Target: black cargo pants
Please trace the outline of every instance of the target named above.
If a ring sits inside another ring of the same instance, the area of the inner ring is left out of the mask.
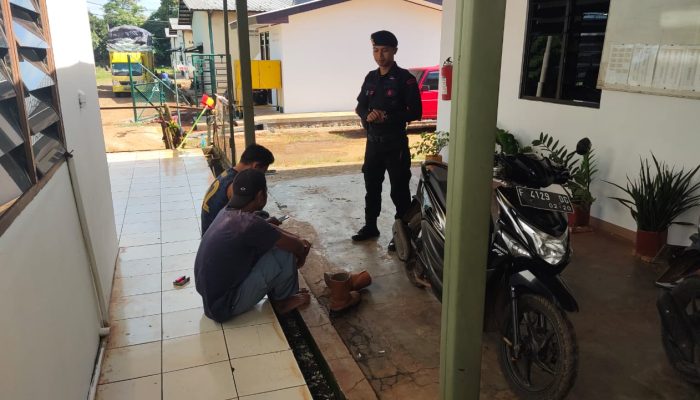
[[[404,133],[388,140],[384,137],[375,137],[368,135],[366,146],[364,163],[362,167],[366,189],[365,204],[365,218],[368,225],[375,224],[381,210],[381,200],[382,186],[386,171],[388,171],[391,185],[391,197],[396,209],[395,218],[400,218],[410,209],[411,199],[409,184],[411,176],[410,166],[411,160],[408,144],[408,139]]]

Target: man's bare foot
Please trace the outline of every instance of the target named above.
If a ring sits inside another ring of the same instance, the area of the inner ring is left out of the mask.
[[[308,305],[310,301],[310,293],[299,293],[282,300],[272,302],[273,306],[279,314],[285,314],[305,305]]]

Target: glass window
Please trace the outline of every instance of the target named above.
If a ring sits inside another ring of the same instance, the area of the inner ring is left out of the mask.
[[[599,105],[601,91],[596,88],[608,16],[609,0],[529,0],[527,35],[521,84],[521,96],[525,98],[547,99],[575,104]]]
[[[45,10],[44,0],[9,0],[9,7],[1,3],[0,26],[0,216],[22,196],[33,184],[41,183],[54,166],[64,160],[65,148],[63,144],[62,126],[52,65],[49,59],[50,50],[41,17]],[[11,20],[13,35],[9,35],[5,28]],[[21,83],[18,87],[13,77],[18,78]]]
[[[428,86],[429,90],[438,90],[439,86],[439,72],[437,71],[431,71],[433,72],[429,72],[423,84],[424,86]]]
[[[129,63],[112,63],[112,76],[129,76]],[[141,76],[143,73],[143,66],[139,63],[132,63],[131,66],[133,76]]]

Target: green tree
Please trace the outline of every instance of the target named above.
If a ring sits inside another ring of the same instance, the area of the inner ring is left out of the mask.
[[[89,12],[89,18],[95,62],[98,65],[107,65],[108,55],[106,47],[106,42],[108,30],[106,22],[101,18]]]
[[[104,19],[110,29],[121,25],[126,25],[141,26],[145,20],[144,12],[145,8],[139,5],[137,0],[110,0],[103,5]]]
[[[141,27],[152,33],[153,37],[154,51],[155,61],[157,66],[170,65],[170,54],[168,51],[170,48],[170,39],[165,36],[165,28],[171,27],[167,19],[177,17],[179,0],[162,0],[158,9],[152,13]]]

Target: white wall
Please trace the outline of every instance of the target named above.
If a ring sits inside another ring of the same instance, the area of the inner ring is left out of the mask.
[[[4,348],[0,363],[0,399],[81,399],[87,396],[99,342],[98,309],[86,246],[82,234],[67,167],[65,163],[0,237],[0,256],[3,278],[0,282],[0,338]],[[94,65],[86,5],[82,0],[68,0],[61,2],[47,2],[60,94],[60,99],[68,149],[73,151],[77,173],[76,180],[85,194],[85,210],[90,228],[88,233],[94,246],[100,282],[105,288],[108,299],[118,249],[94,75]],[[85,94],[85,107],[79,108],[78,89]]]
[[[587,136],[592,140],[599,160],[600,173],[592,187],[593,194],[597,199],[591,210],[593,216],[634,231],[637,227],[628,210],[607,197],[623,195],[620,191],[607,184],[604,180],[624,184],[627,176],[636,177],[639,170],[639,157],[649,157],[652,150],[659,159],[688,169],[700,163],[697,151],[700,146],[698,131],[700,124],[700,101],[658,96],[607,91],[603,91],[599,109],[563,105],[518,99],[526,22],[527,0],[507,0],[500,91],[498,125],[516,135],[521,142],[527,143],[542,132],[551,134],[562,140],[569,148],[573,148],[578,139]],[[673,244],[686,244],[691,228],[672,226],[669,233],[669,242]],[[442,59],[451,55],[454,37],[444,36]],[[441,103],[438,127],[449,127],[449,114]],[[681,220],[695,222],[700,211],[696,209]],[[445,0],[444,9],[454,9],[454,0]],[[454,10],[451,17],[446,13],[445,18],[454,18]],[[613,13],[615,0],[612,0],[611,9]]]
[[[0,398],[18,400],[49,399],[69,400],[86,398],[99,342],[97,308],[73,196],[66,166],[63,165],[37,196],[14,221],[10,227],[0,238],[0,257],[3,277],[0,281],[0,341],[3,345],[0,360]]]
[[[357,96],[365,75],[377,66],[372,57],[370,34],[382,29],[391,30],[398,38],[399,48],[396,58],[397,64],[403,68],[436,65],[439,61],[441,11],[400,0],[385,0],[380,2],[369,0],[354,0],[291,16],[288,24],[283,25],[282,71],[283,75],[284,109],[286,113],[354,110]]]
[[[70,0],[62,2],[47,2],[60,99],[67,150],[73,152],[78,184],[82,193],[89,233],[95,253],[101,286],[104,291],[105,304],[109,304],[113,275],[118,249],[118,241],[113,215],[113,208],[99,105],[97,90],[95,84],[95,71],[93,53],[87,14],[79,12],[86,7],[82,0]],[[84,97],[85,102],[82,107],[79,102],[80,92]]]

